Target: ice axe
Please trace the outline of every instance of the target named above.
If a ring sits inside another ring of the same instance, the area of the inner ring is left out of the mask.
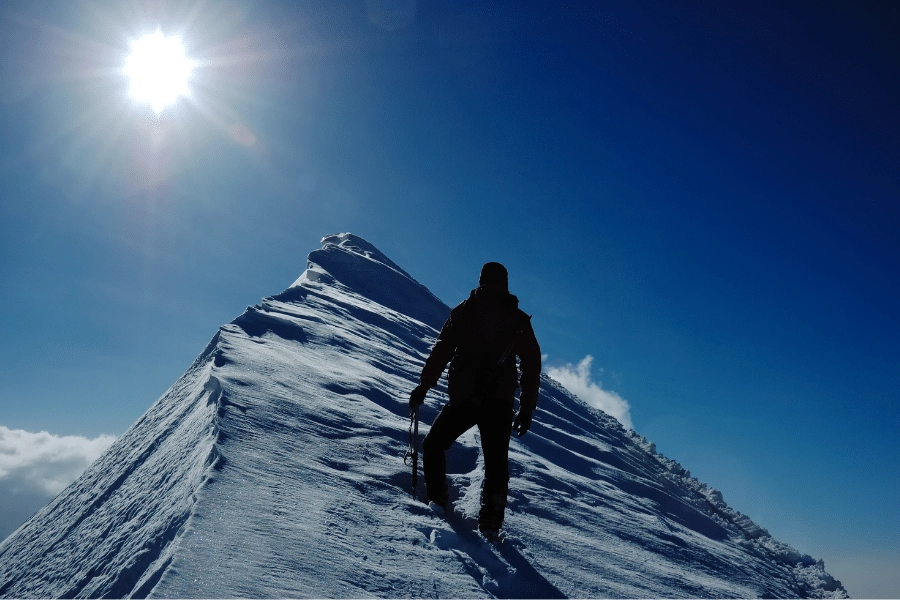
[[[409,446],[404,456],[404,463],[408,465],[411,464],[406,460],[411,458],[412,468],[412,472],[411,491],[414,498],[416,493],[418,478],[418,437],[419,405],[411,407],[410,416],[409,441]]]

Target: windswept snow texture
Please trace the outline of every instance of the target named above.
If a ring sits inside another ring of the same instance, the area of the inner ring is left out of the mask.
[[[771,538],[764,529],[727,507],[720,496],[611,417],[588,406],[545,377],[533,430],[511,444],[511,486],[506,541],[495,547],[483,542],[474,531],[482,470],[476,431],[465,434],[449,455],[455,516],[442,520],[423,503],[423,488],[410,496],[410,474],[401,457],[407,441],[407,399],[448,308],[370,244],[350,233],[325,237],[322,249],[311,253],[307,271],[289,289],[250,308],[220,331],[184,376],[77,481],[0,545],[0,595],[12,597],[374,597],[847,597],[843,588],[825,572],[822,564]],[[422,435],[446,396],[432,391],[422,413]]]

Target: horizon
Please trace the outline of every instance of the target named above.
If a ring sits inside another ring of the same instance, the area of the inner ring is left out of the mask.
[[[516,12],[486,1],[457,7],[370,0],[330,3],[65,2],[11,2],[0,9],[0,112],[0,298],[5,311],[0,326],[0,450],[19,457],[0,464],[0,497],[27,510],[96,456],[99,436],[119,436],[182,374],[222,324],[293,282],[324,235],[349,231],[369,241],[450,307],[468,296],[485,261],[502,262],[545,354],[544,368],[600,402],[620,401],[635,430],[779,539],[819,559],[853,596],[896,597],[900,592],[900,479],[895,471],[900,388],[900,210],[899,9],[883,3],[805,5],[785,2],[662,6],[642,1],[620,6],[522,4]],[[186,94],[163,108],[131,98],[123,71],[131,42],[157,31],[178,36],[193,67]],[[61,449],[56,457],[39,453],[42,444]]]

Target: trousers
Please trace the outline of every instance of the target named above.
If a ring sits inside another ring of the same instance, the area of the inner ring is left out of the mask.
[[[509,462],[508,455],[512,423],[513,411],[509,403],[501,400],[491,404],[473,405],[447,403],[440,412],[423,442],[423,466],[426,489],[429,500],[442,504],[446,503],[448,496],[446,472],[446,452],[458,437],[474,426],[478,427],[481,439],[485,473],[481,496],[481,509],[478,522],[482,528],[499,529],[503,521],[507,499],[509,476]]]

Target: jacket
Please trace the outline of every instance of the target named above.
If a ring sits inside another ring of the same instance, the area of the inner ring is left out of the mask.
[[[427,359],[420,378],[422,384],[429,387],[435,386],[449,361],[450,365],[448,376],[448,394],[453,404],[469,403],[476,405],[487,403],[507,402],[512,407],[516,388],[521,384],[520,406],[522,410],[533,411],[537,403],[541,366],[540,348],[531,325],[529,316],[518,308],[518,299],[506,290],[484,285],[472,291],[470,297],[453,309]],[[503,363],[498,364],[511,342],[512,347]],[[516,357],[520,359],[521,382],[516,365]]]

